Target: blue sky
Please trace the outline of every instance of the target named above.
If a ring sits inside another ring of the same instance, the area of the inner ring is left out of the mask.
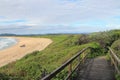
[[[76,33],[91,32],[104,31],[114,29],[120,29],[120,0],[0,0],[0,33],[8,33],[27,34],[36,34],[55,33]]]

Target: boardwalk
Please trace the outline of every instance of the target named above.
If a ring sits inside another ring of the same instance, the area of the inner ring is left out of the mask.
[[[83,70],[79,72],[79,75],[77,79],[75,80],[115,80],[114,75],[114,69],[110,66],[110,62],[109,64],[108,61],[104,58],[106,57],[98,57],[100,58],[96,58],[89,61],[88,64],[87,63],[84,67],[84,69],[81,69]]]
[[[89,59],[91,58],[87,58],[87,54],[89,53],[85,53],[86,50],[90,48],[91,47],[86,47],[88,48],[85,48],[80,51],[75,55],[59,67],[49,74],[40,80],[51,80],[53,78],[59,73],[67,67],[69,66],[68,72],[70,73],[63,79],[63,78],[60,80],[115,80],[115,70],[116,70],[119,71],[118,69],[119,65],[116,64],[118,64],[120,60],[119,59],[111,49],[112,48],[108,48],[110,49],[110,54],[112,61],[110,61],[115,63],[113,64],[117,66],[115,68],[114,70],[114,66],[112,66],[111,66],[110,62],[107,61],[105,57],[103,56],[95,58]],[[75,59],[79,60],[79,62],[73,70],[72,68],[72,64],[74,60],[77,60]],[[77,75],[73,77],[72,76],[72,72],[73,74],[76,70],[77,74]],[[80,60],[80,57],[79,56],[83,56]],[[84,65],[83,63],[84,61]]]

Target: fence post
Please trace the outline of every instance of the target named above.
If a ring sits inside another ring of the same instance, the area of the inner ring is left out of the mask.
[[[111,66],[113,66],[113,59],[111,55],[111,51],[109,54],[110,58]]]
[[[89,48],[85,48],[81,50],[80,52],[77,53],[76,55],[75,55],[68,60],[66,62],[49,74],[42,78],[41,80],[49,80],[56,76],[57,74],[60,73],[63,69],[68,68],[68,76],[66,78],[67,80],[72,80],[72,77],[71,77],[73,72],[75,72],[75,70],[77,70],[77,69],[79,65],[76,65],[76,67],[75,68],[73,68],[73,64],[72,64],[74,60],[77,59],[77,58],[79,59],[79,61],[81,63],[81,57],[83,56],[81,55],[85,50]],[[80,57],[80,55],[82,56]],[[79,56],[80,58],[78,58]]]
[[[72,63],[70,63],[69,66],[69,71],[68,75],[72,73]],[[70,78],[67,80],[71,80],[71,76]]]
[[[82,55],[84,55],[82,57],[83,61],[83,65],[85,61],[84,60],[85,54],[84,51]]]
[[[79,55],[78,60],[79,65],[81,61],[80,62],[81,59]],[[78,68],[78,73],[80,69],[80,65]]]

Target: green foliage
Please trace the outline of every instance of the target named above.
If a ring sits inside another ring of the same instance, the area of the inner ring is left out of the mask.
[[[113,43],[111,47],[113,51],[118,57],[119,59],[120,57],[120,39],[117,40]],[[120,80],[120,75],[117,74],[116,76],[116,80]],[[120,65],[118,63],[118,68],[120,71]]]
[[[84,35],[49,35],[39,36],[35,36],[34,37],[39,38],[43,37],[45,38],[49,38],[53,40],[53,43],[46,48],[45,50],[41,51],[36,51],[31,54],[27,55],[20,60],[11,63],[1,68],[0,69],[0,78],[3,80],[37,80],[49,73],[60,66],[60,65],[64,63],[70,58],[77,53],[77,52],[86,47],[91,47],[89,57],[92,58],[98,56],[103,55],[108,51],[107,47],[112,45],[112,47],[117,50],[116,52],[118,53],[119,49],[120,51],[119,46],[120,40],[117,39],[119,39],[120,37],[120,30],[112,30],[114,31],[104,32],[95,33]],[[63,80],[64,77],[67,72],[66,70],[63,70],[63,72],[57,75],[60,75],[55,77],[58,77],[53,80]],[[112,44],[115,40],[116,42],[113,45]]]
[[[120,80],[120,75],[118,74],[116,74],[115,78],[116,76],[116,80]]]
[[[111,46],[112,49],[119,58],[120,58],[120,30],[113,30],[115,31],[111,31],[113,38],[113,42]],[[120,80],[120,75],[118,74],[115,75],[116,79],[116,80]],[[118,65],[119,70],[120,69],[120,65]],[[110,54],[106,55],[110,58],[109,55]],[[111,59],[109,59],[109,60],[110,60]]]
[[[117,40],[113,43],[111,47],[112,47],[112,48],[119,58],[120,58],[120,39]]]
[[[50,45],[44,50],[40,52],[38,51],[36,51],[31,54],[27,55],[23,58],[22,59],[10,64],[1,68],[0,71],[1,73],[5,73],[5,75],[12,77],[18,77],[20,79],[29,80],[33,80],[40,79],[40,78],[42,75],[50,73],[52,71],[58,67],[65,62],[71,57],[83,48],[84,48],[89,45],[78,46],[80,45],[75,45],[75,42],[80,35],[47,35],[49,36],[45,36],[43,37],[50,38],[53,40],[53,43]],[[37,38],[39,37],[37,36],[36,36]]]
[[[111,46],[114,41],[120,38],[120,30],[116,32],[117,31],[115,31],[101,32],[89,34],[80,36],[77,41],[76,43],[80,45],[83,44],[90,43],[94,43],[99,44],[99,47],[98,48],[94,48],[92,49],[92,53],[95,52],[96,56],[99,56],[101,53],[101,55],[108,52],[108,46]],[[92,46],[94,46],[93,44]]]
[[[80,45],[85,44],[89,42],[89,38],[88,35],[84,34],[82,35],[81,35],[75,43],[78,45]]]

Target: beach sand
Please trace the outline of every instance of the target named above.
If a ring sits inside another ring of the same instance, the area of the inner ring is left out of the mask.
[[[11,47],[3,50],[0,50],[0,67],[1,67],[7,64],[20,59],[26,55],[32,53],[34,51],[39,50],[40,51],[44,49],[51,43],[52,43],[52,40],[51,39],[43,38],[37,38],[23,37],[13,37],[11,38],[16,38],[18,41],[18,43]]]

